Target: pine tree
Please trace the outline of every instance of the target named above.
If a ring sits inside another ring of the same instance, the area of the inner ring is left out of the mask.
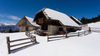
[[[12,31],[12,29],[10,29],[9,32],[10,34]]]
[[[100,15],[98,15],[98,16],[93,18],[92,16],[92,19],[90,19],[83,17],[81,18],[81,22],[84,24],[95,22],[100,21]]]
[[[82,17],[81,21],[83,24],[87,24],[86,23],[85,17]]]

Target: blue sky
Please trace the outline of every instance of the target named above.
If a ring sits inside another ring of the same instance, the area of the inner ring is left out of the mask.
[[[80,18],[85,17],[90,18],[98,16],[98,13],[100,16],[100,0],[0,0],[0,22],[11,24],[15,24],[24,16],[28,16],[34,18],[36,12],[37,12],[43,8],[45,7],[50,8],[54,10],[60,9],[59,10],[59,11],[64,13],[68,15],[68,16],[72,16],[71,15],[76,17],[77,18],[82,19]]]

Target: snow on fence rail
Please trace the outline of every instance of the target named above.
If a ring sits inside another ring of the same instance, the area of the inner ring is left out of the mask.
[[[87,30],[82,32],[79,32],[75,33],[77,32],[73,33],[75,32],[64,34],[66,35],[47,35],[47,42],[51,41],[49,39],[59,38],[63,38],[66,37],[64,38],[70,37],[83,35],[90,34],[88,33],[92,31],[91,30]]]
[[[91,29],[100,29],[100,28],[95,27],[91,27]]]
[[[36,42],[36,37],[34,36],[32,34],[30,31],[26,31],[28,32],[25,32],[25,35],[29,37],[29,38],[33,36],[34,37],[35,37],[34,39]],[[32,39],[31,40],[32,42]]]
[[[90,31],[100,33],[100,30],[92,30]]]
[[[100,28],[95,27],[91,27],[91,31],[93,32],[97,32],[100,33]]]
[[[25,35],[29,37],[31,36],[31,35],[30,31],[26,31],[28,32],[25,32]]]
[[[20,49],[25,47],[30,46],[36,43],[37,43],[36,38],[36,37],[31,35],[30,37],[29,35],[29,38],[18,39],[14,40],[10,40],[10,37],[6,37],[7,41],[8,51],[9,54],[13,51]],[[17,44],[11,45],[9,44],[15,42],[20,41],[29,40],[27,39],[32,40],[27,42]],[[20,45],[23,45],[25,46],[23,46],[19,47],[12,50],[11,51],[11,47],[15,47]],[[29,45],[25,45],[24,45],[25,44],[27,44]],[[27,43],[32,43],[30,44]]]

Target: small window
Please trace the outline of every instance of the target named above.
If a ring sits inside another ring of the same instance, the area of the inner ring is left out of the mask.
[[[39,18],[42,18],[43,16],[44,15],[39,15]]]
[[[70,32],[74,32],[77,31],[73,28],[70,28],[66,31]]]
[[[48,26],[46,25],[43,26],[43,24],[41,28],[43,30],[48,30]]]
[[[63,28],[59,28],[59,31],[63,31]]]

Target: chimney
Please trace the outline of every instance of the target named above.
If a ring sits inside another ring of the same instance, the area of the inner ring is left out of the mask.
[[[59,9],[56,10],[59,12]]]

